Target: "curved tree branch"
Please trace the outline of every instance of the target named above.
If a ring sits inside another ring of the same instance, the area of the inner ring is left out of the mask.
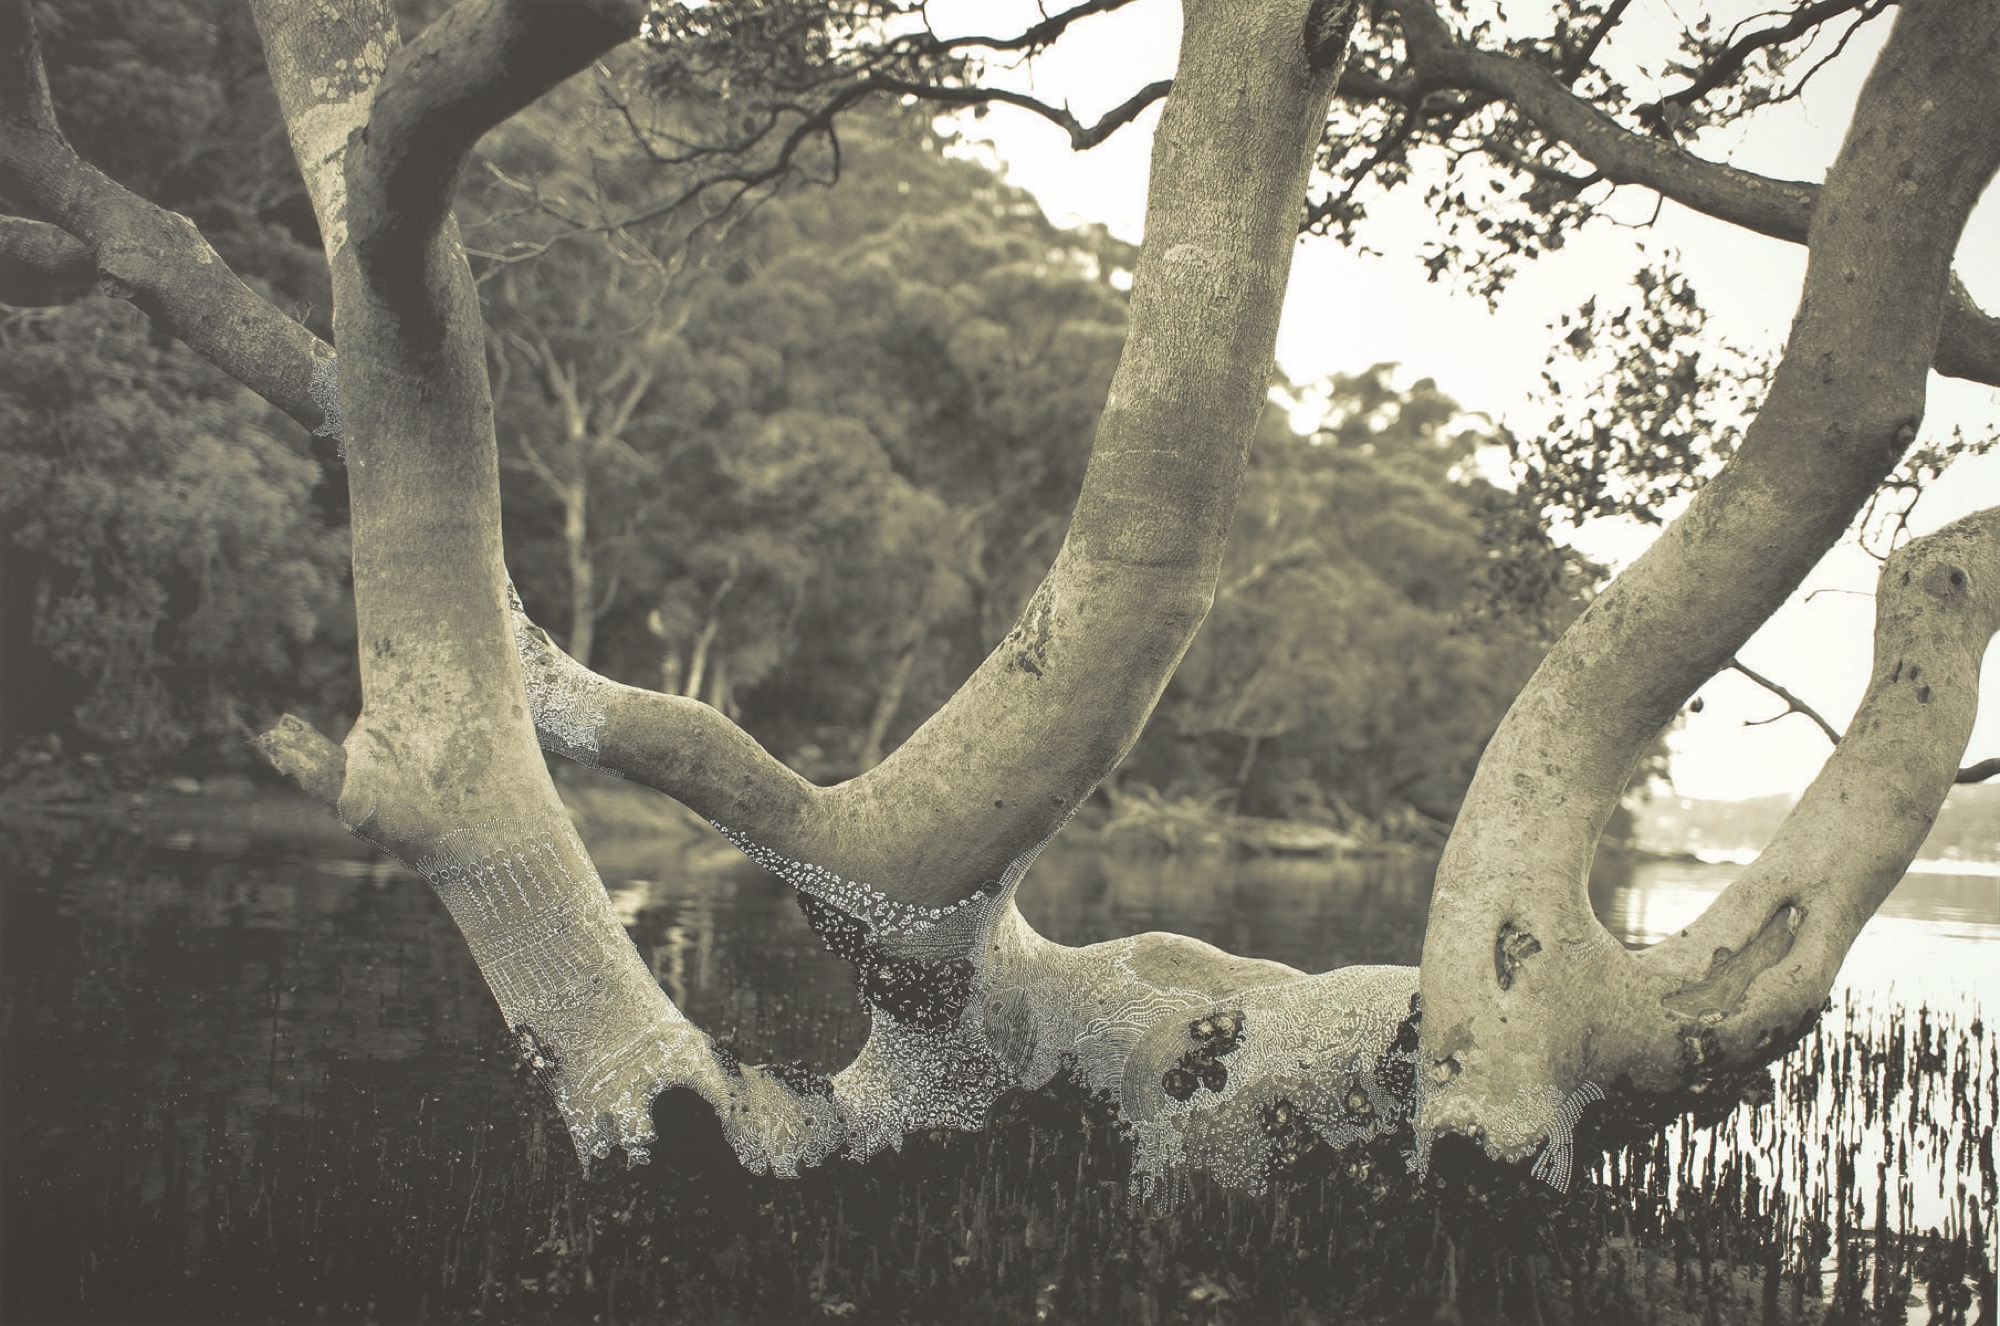
[[[1149,106],[1165,98],[1174,84],[1171,79],[1158,80],[1145,86],[1090,125],[1083,124],[1067,106],[1056,106],[1024,93],[1003,89],[974,86],[966,87],[904,80],[878,74],[867,80],[873,88],[948,105],[964,106],[998,103],[1028,110],[1062,129],[1068,135],[1072,149],[1082,151],[1097,146],[1133,120]]]
[[[1842,13],[1879,7],[1881,0],[1817,0],[1795,9],[1785,21],[1747,33],[1730,42],[1703,65],[1689,83],[1650,106],[1640,108],[1638,113],[1656,112],[1667,106],[1691,106],[1738,75],[1755,53],[1786,43]]]
[[[60,262],[70,289],[87,259],[99,288],[128,299],[167,331],[309,429],[323,428],[328,416],[312,395],[320,361],[333,353],[325,344],[243,283],[216,254],[190,220],[136,196],[78,157],[60,131],[50,104],[28,5],[0,5],[0,178],[77,242],[85,256],[58,252],[48,235],[11,221],[5,248],[15,261]]]
[[[1695,156],[1671,142],[1626,127],[1564,86],[1552,73],[1524,59],[1461,44],[1430,0],[1387,0],[1401,24],[1417,85],[1429,89],[1449,87],[1477,91],[1508,100],[1542,132],[1588,159],[1603,177],[1617,184],[1638,184],[1696,211],[1775,238],[1805,244],[1823,186],[1805,182],[1774,179]],[[1941,374],[2000,386],[2000,319],[1979,309],[1955,279],[1945,304],[1934,365]]]
[[[1599,596],[1551,651],[1489,743],[1442,861],[1424,953],[1425,1051],[1439,1088],[1427,1106],[1427,1128],[1486,1127],[1489,1147],[1518,1155],[1547,1120],[1507,1105],[1525,1083],[1580,1083],[1605,1069],[1572,1008],[1600,1007],[1609,1027],[1647,1016],[1617,1007],[1630,978],[1621,951],[1592,914],[1583,884],[1600,831],[1645,747],[1685,701],[1782,602],[1844,530],[1914,438],[1954,252],[1966,217],[2000,163],[2000,140],[1987,131],[2000,114],[2000,6],[1980,5],[1971,17],[1949,0],[1906,2],[1861,95],[1849,134],[1815,207],[1803,299],[1784,358],[1738,453],[1640,559]],[[1521,972],[1496,995],[1482,972],[1512,976],[1508,952]],[[1921,197],[1924,207],[1886,207],[1882,198]]]
[[[2000,624],[2000,507],[1970,515],[1891,554],[1879,578],[1873,674],[1849,731],[1758,859],[1691,926],[1644,954],[1644,964],[1685,980],[1690,990],[1713,989],[1720,971],[1744,965],[1741,959],[1773,917],[1786,913],[1790,944],[1730,983],[1736,1000],[1721,1010],[1724,1020],[1710,1022],[1723,1053],[1748,1054],[1762,1029],[1791,1023],[1820,1004],[1855,936],[1899,881],[1933,825],[1938,808],[1960,775],[1957,763],[1977,715],[1981,661]]]

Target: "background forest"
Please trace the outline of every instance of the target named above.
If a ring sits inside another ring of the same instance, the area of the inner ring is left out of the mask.
[[[648,158],[601,91],[570,86],[488,139],[460,212],[485,299],[502,450],[510,563],[529,612],[601,673],[715,704],[811,778],[839,778],[876,762],[946,698],[1004,631],[1060,542],[1122,335],[1132,249],[1099,230],[1060,230],[987,166],[957,156],[923,109],[852,112],[831,159],[727,219],[684,203],[640,229],[590,229],[672,193],[672,169]],[[307,454],[292,424],[112,299],[0,310],[1,783],[79,775],[98,783],[253,768],[248,733],[285,709],[340,731],[358,707],[346,573],[345,480],[330,442]],[[1450,819],[1486,737],[1552,636],[1577,611],[1593,570],[1553,545],[1524,501],[1482,479],[1474,453],[1508,441],[1424,380],[1407,386],[1385,365],[1323,384],[1274,383],[1214,610],[1112,793],[1128,801],[1180,800],[1421,837]],[[318,237],[280,126],[248,15],[242,9],[97,3],[50,10],[43,33],[53,90],[71,141],[126,186],[194,218],[229,263],[323,336],[330,334]],[[1325,415],[1302,432],[1285,404],[1310,398]]]

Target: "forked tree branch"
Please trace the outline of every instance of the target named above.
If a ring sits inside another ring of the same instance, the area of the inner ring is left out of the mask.
[[[1746,721],[1746,726],[1761,726],[1776,722],[1794,713],[1807,717],[1836,747],[1842,740],[1842,733],[1814,708],[1781,684],[1749,668],[1733,657],[1727,667],[1785,702],[1787,708],[1771,718]],[[2000,771],[2000,758],[1978,761],[1959,770],[1954,781],[1967,784],[1981,782]]]
[[[1802,715],[1814,723],[1830,742],[1837,744],[1842,735],[1816,710],[1784,686],[1744,665],[1739,659],[1732,657],[1727,664],[1728,669],[1734,671],[1785,702],[1786,709],[1772,718],[1751,721],[1748,725],[1759,726],[1775,722],[1794,713]]]
[[[1933,825],[1937,809],[1960,775],[1956,754],[1964,749],[1978,710],[1981,661],[2000,624],[2000,507],[1960,520],[1893,553],[1880,572],[1872,679],[1846,735],[1760,857],[1691,925],[1644,955],[1644,963],[1687,982],[1677,1001],[1698,1015],[1713,1011],[1691,993],[1728,985],[1735,997],[1717,1031],[1723,1052],[1747,1053],[1758,1028],[1780,1025],[1817,1006],[1861,927],[1898,883]],[[1786,946],[1771,944],[1760,969],[1723,978],[1776,922],[1792,933]]]
[[[1591,911],[1584,882],[1602,828],[1643,751],[1677,710],[1777,608],[1840,535],[1914,438],[1954,252],[1967,215],[2000,164],[2000,137],[1988,132],[2000,115],[2000,5],[1908,0],[1861,94],[1846,142],[1818,197],[1800,311],[1767,398],[1734,457],[1644,555],[1597,598],[1557,644],[1515,702],[1486,750],[1441,863],[1424,953],[1425,1050],[1440,1088],[1427,1108],[1430,1127],[1489,1126],[1489,1142],[1504,1153],[1526,1144],[1538,1125],[1518,1113],[1506,1129],[1491,1130],[1523,1084],[1583,1080],[1591,1036],[1551,1036],[1549,1028],[1574,1022],[1564,1004],[1590,1005],[1603,985],[1617,985],[1622,953]],[[1479,975],[1488,970],[1505,976],[1499,997]],[[1882,199],[1920,198],[1922,206],[1886,207]]]
[[[837,788],[810,790],[746,740],[713,741],[717,720],[683,701],[622,688],[604,688],[596,760],[643,778],[783,858],[814,863],[920,906],[947,906],[989,883],[1069,815],[1129,749],[1208,607],[1254,420],[1261,409],[1308,165],[1339,71],[1313,68],[1305,57],[1305,4],[1266,4],[1225,19],[1219,6],[1192,6],[1179,80],[1162,116],[1149,194],[1146,242],[1134,277],[1130,335],[1111,389],[1067,542],[1013,630],[952,699],[881,765]],[[583,680],[556,664],[548,676],[572,712],[592,712],[567,698]]]

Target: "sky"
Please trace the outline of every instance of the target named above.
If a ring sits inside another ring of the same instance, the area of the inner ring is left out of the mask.
[[[1414,256],[1437,228],[1415,189],[1377,211],[1360,238],[1377,256],[1353,252],[1323,238],[1301,241],[1279,338],[1278,363],[1297,382],[1396,361],[1406,382],[1429,376],[1465,407],[1525,434],[1540,429],[1549,408],[1535,399],[1552,321],[1593,295],[1619,299],[1645,254],[1675,249],[1710,313],[1710,330],[1733,344],[1761,352],[1779,348],[1798,298],[1806,251],[1702,217],[1636,188],[1619,191],[1612,221],[1592,223],[1559,252],[1527,266],[1494,312],[1476,295],[1427,281]],[[1059,222],[1099,222],[1126,239],[1142,239],[1145,179],[1157,107],[1090,152],[1073,152],[1064,133],[1028,111],[998,106],[958,123],[970,149],[997,162]],[[1746,665],[1789,688],[1838,727],[1845,726],[1868,681],[1875,561],[1856,546],[1839,546],[1739,655]],[[1702,687],[1703,707],[1669,735],[1674,791],[1683,796],[1729,799],[1803,790],[1831,748],[1817,727],[1801,716],[1751,726],[1783,711],[1784,703],[1730,672]],[[1140,0],[1127,9],[1081,22],[1034,62],[997,73],[994,79],[1072,108],[1086,124],[1153,79],[1172,76],[1180,13],[1175,0]],[[1771,175],[1818,181],[1832,160],[1879,39],[1865,32],[1816,76],[1803,97],[1701,140],[1703,154]],[[2000,500],[2000,454],[1954,466],[1923,498],[1911,527],[1920,533]],[[1989,190],[1961,241],[1956,268],[1980,307],[2000,310],[2000,190]],[[1945,437],[1955,425],[1974,435],[2000,427],[2000,391],[1933,376],[1922,437]],[[1631,36],[1605,48],[1629,86],[1645,88],[1643,63],[1679,25],[1671,0],[1637,0],[1623,27]],[[1035,19],[1036,8],[1010,0],[940,0],[929,12],[938,31],[1006,32]],[[1599,521],[1568,536],[1585,553],[1616,567],[1632,560],[1656,532],[1635,523]],[[2000,647],[1990,651],[1969,760],[2000,754]],[[1707,10],[1753,13],[1756,7],[1719,2]],[[1528,5],[1508,6],[1523,32]]]

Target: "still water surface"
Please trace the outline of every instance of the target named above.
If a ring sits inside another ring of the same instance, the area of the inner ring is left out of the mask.
[[[584,1193],[557,1128],[507,1061],[497,1014],[450,922],[419,880],[359,845],[207,831],[69,835],[9,843],[0,898],[4,1055],[4,1313],[7,1321],[475,1317],[575,1320],[672,1317],[664,1271],[694,1254],[667,1252],[675,1220],[694,1222],[684,1241],[705,1256],[701,1293],[675,1280],[689,1320],[730,1309],[744,1319],[866,1315],[893,1301],[896,1316],[922,1321],[971,1261],[996,1263],[965,1320],[1158,1317],[1152,1298],[1095,1298],[1035,1225],[1042,1162],[1021,1159],[1019,1194],[994,1191],[989,1153],[958,1178],[959,1217],[899,1212],[917,1246],[912,1268],[884,1270],[880,1250],[839,1249],[863,1202],[853,1191],[757,1198],[793,1241],[753,1230],[721,1238],[734,1206],[617,1207],[618,1177]],[[1850,953],[1827,1023],[1850,1034],[1817,1038],[1781,1072],[1779,1116],[1744,1106],[1718,1136],[1671,1131],[1648,1156],[1600,1165],[1598,1181],[1671,1191],[1668,1181],[1749,1184],[1751,1206],[1826,1227],[1973,1230],[1986,1256],[1995,1208],[1992,1150],[2000,1060],[1983,1018],[2000,1008],[2000,876],[1933,872],[1909,876]],[[1429,863],[1396,858],[1338,862],[1131,859],[1057,847],[1036,868],[1021,896],[1027,917],[1052,939],[1080,943],[1167,928],[1306,969],[1419,958]],[[753,1058],[800,1059],[825,1071],[845,1064],[864,1032],[844,968],[821,949],[781,883],[702,844],[671,851],[626,841],[598,851],[610,893],[660,982],[694,1019]],[[1593,889],[1600,916],[1628,944],[1649,943],[1687,922],[1735,868],[1653,862]],[[1176,1302],[1231,1321],[1221,1304],[1264,1302],[1256,1285],[1162,1265]],[[1006,1236],[982,1228],[985,1210],[1028,1215]],[[694,1182],[666,1161],[647,1180],[656,1188]],[[1905,1087],[1903,1062],[1935,1068],[1936,1084]],[[927,1266],[926,1229],[957,1227]],[[893,1204],[925,1201],[919,1179],[904,1179]],[[614,1231],[619,1212],[662,1229]],[[1051,1189],[1052,1212],[1089,1205]],[[1819,1257],[1830,1274],[1841,1252],[1838,1234]]]

